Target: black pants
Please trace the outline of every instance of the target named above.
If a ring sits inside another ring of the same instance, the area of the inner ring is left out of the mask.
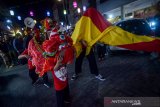
[[[92,49],[91,49],[90,53],[86,56],[88,60],[91,74],[99,75],[97,74],[99,74],[96,61],[94,53]],[[82,63],[85,56],[86,50],[87,49],[83,49],[82,53],[80,54],[78,58],[76,58],[75,65],[75,74],[77,74],[81,72],[82,72]]]
[[[36,68],[32,69],[29,69],[29,75],[32,80],[32,84],[37,81],[38,77],[39,78],[38,74],[36,74],[35,69]],[[45,73],[42,78],[43,78],[44,83],[48,83],[48,77],[47,73]]]
[[[105,56],[105,47],[100,45],[97,45],[97,48],[98,58],[104,58]]]
[[[58,91],[60,90],[56,90],[57,106],[58,107],[65,107],[65,103],[63,102],[71,100],[70,99],[69,87],[67,84],[67,87],[62,90]]]

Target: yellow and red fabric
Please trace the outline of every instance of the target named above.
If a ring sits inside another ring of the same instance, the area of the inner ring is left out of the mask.
[[[81,44],[78,42],[81,40],[85,40],[88,44],[87,50],[86,54],[88,54],[92,46],[97,42],[99,42],[113,46],[116,46],[129,49],[132,50],[139,50],[151,52],[153,51],[158,52],[160,52],[160,40],[159,38],[151,37],[143,35],[139,36],[126,31],[116,26],[113,26],[111,23],[104,19],[104,18],[97,10],[93,8],[89,8],[80,19],[76,24],[75,29],[72,35],[73,43],[74,45],[78,55],[81,51]]]

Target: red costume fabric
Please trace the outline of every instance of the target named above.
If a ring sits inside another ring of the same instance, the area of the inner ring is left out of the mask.
[[[44,50],[46,51],[44,52],[51,53],[55,52],[55,55],[52,57],[47,57],[45,61],[45,65],[43,71],[45,72],[49,70],[51,70],[49,71],[53,70],[53,68],[57,61],[57,57],[59,56],[60,52],[62,52],[63,50],[64,54],[63,60],[62,63],[64,64],[68,64],[66,63],[72,62],[72,61],[74,57],[74,49],[72,45],[72,39],[70,37],[63,35],[63,37],[61,37],[65,39],[61,40],[63,39],[60,39],[61,38],[60,35],[57,34],[50,39],[51,40],[46,40],[43,44],[43,46],[42,44]]]
[[[30,57],[28,60],[28,68],[30,69],[34,69],[35,67],[32,63],[32,59]],[[23,55],[28,55],[28,49],[26,49],[20,54]]]
[[[53,56],[48,56],[45,61],[45,63],[43,67],[43,70],[40,75],[42,75],[45,73],[43,72],[52,71],[54,81],[54,85],[56,90],[61,90],[65,88],[67,86],[68,82],[67,75],[67,71],[65,65],[72,62],[74,57],[74,50],[72,46],[72,39],[69,37],[65,35],[59,35],[57,32],[53,33],[55,31],[53,31],[50,33],[54,35],[50,35],[49,40],[47,40],[44,42],[43,43],[43,48],[47,54],[53,54]],[[60,54],[62,54],[63,58],[62,65],[64,65],[60,67],[59,69],[60,70],[54,71],[54,67],[57,62],[57,59]]]
[[[32,60],[32,64],[36,67],[36,71],[35,69],[36,72],[41,72],[43,68],[43,65],[45,61],[45,59],[42,54],[43,54],[43,50],[40,44],[39,45],[36,39],[36,37],[33,37],[30,41],[28,47],[28,55],[31,56]]]

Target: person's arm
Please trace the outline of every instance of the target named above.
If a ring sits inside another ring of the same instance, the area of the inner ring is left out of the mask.
[[[27,58],[28,60],[29,56],[27,55],[19,55],[18,58],[19,59]]]
[[[61,61],[62,63],[63,57],[61,55],[57,58],[57,62],[55,66],[54,67],[54,71],[57,71],[62,64]]]
[[[86,41],[84,40],[82,40],[80,41],[83,46],[87,47],[88,45]]]
[[[18,56],[18,59],[26,58],[29,59],[30,57],[28,54],[28,49],[25,49],[22,53],[22,54]]]

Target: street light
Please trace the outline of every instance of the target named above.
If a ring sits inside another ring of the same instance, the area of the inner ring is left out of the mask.
[[[50,16],[50,12],[48,10],[47,12],[47,16]]]
[[[81,11],[80,7],[79,9],[78,7],[77,12],[80,13]]]
[[[14,16],[14,11],[12,10],[10,10],[10,15],[13,16]]]
[[[73,3],[73,7],[76,8],[77,8],[77,2],[75,0]]]
[[[62,21],[61,23],[62,27],[64,25]]]
[[[33,11],[30,11],[30,16],[34,16],[34,15]]]
[[[83,6],[83,11],[86,11],[86,6]]]
[[[67,13],[65,9],[63,12],[64,12],[64,15],[68,14]]]
[[[7,27],[10,31],[11,27],[7,25]]]
[[[13,22],[9,19],[8,18],[6,22],[8,23],[12,23]]]
[[[58,0],[59,2],[63,0]]]
[[[21,16],[17,16],[18,20],[21,20]]]

